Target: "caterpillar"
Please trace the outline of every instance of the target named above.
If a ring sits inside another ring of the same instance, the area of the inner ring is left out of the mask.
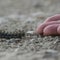
[[[9,32],[11,33],[0,30],[0,38],[10,39],[13,38],[23,38],[21,37],[25,36],[25,32],[24,31],[16,32]]]

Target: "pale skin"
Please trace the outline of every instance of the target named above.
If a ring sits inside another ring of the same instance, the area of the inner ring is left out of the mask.
[[[36,33],[42,35],[49,36],[56,35],[60,35],[60,14],[56,14],[56,15],[49,17],[45,20],[42,24],[38,25],[37,30],[36,28]]]

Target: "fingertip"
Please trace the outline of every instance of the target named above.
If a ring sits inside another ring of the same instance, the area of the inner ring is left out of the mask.
[[[60,24],[57,29],[58,34],[60,35]]]
[[[43,30],[45,26],[45,24],[43,23],[39,25],[38,24],[36,31],[37,34],[41,34],[42,35],[43,34]]]

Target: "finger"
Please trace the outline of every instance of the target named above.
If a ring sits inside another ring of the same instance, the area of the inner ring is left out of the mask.
[[[58,35],[57,29],[59,25],[60,24],[51,24],[53,25],[48,25],[48,26],[44,28],[43,33],[43,35]]]
[[[38,26],[36,30],[36,33],[39,34],[43,34],[43,31],[46,26],[54,24],[60,24],[60,21],[52,21],[54,22],[50,22],[46,23],[48,22],[44,23],[43,23],[39,25]]]
[[[43,34],[43,30],[46,25],[46,24],[43,23],[39,25],[38,26],[36,30],[36,33],[39,34],[43,35],[41,34]]]
[[[60,21],[60,14],[56,14],[56,15],[49,17],[45,20],[45,24],[47,22],[56,21]]]
[[[60,35],[60,24],[57,29],[58,34]]]

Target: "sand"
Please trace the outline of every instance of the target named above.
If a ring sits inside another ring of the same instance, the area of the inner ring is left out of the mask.
[[[22,39],[17,38],[5,39],[3,38],[2,40],[0,37],[0,60],[60,60],[60,36],[45,36],[37,35],[33,33],[36,29],[38,25],[42,23],[46,18],[53,15],[58,14],[60,13],[60,7],[59,9],[60,4],[60,0],[0,0],[0,30],[7,32],[7,31],[10,32],[14,32],[20,30],[24,30],[25,32],[25,36],[23,37],[22,35]]]

